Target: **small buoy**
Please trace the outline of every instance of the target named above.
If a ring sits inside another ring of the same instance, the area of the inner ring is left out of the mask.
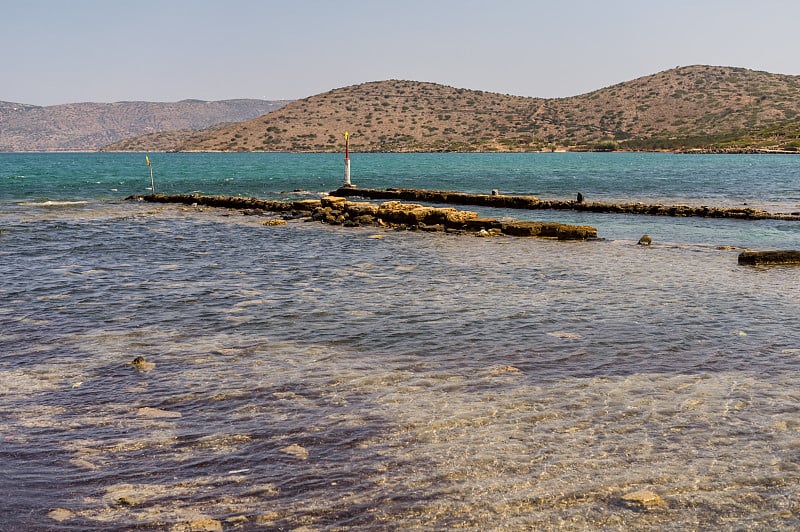
[[[638,241],[638,245],[645,246],[650,246],[652,242],[651,238],[648,234],[644,234]]]

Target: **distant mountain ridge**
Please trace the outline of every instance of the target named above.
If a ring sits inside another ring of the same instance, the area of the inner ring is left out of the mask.
[[[22,103],[0,102],[0,151],[94,151],[117,141],[150,133],[174,130],[199,130],[223,123],[241,122],[268,113],[281,107],[290,101],[271,101],[252,99],[235,99],[219,101],[185,100],[177,102],[150,102],[76,103],[41,107]]]
[[[344,131],[350,131],[350,148],[356,151],[530,151],[560,149],[605,150],[745,150],[750,149],[792,151],[800,150],[800,76],[781,75],[733,67],[696,65],[672,69],[573,97],[549,99],[515,96],[451,87],[432,83],[398,80],[372,82],[341,88],[296,101],[261,117],[188,135],[156,134],[114,145],[108,149],[142,150],[151,149],[186,151],[341,151]]]

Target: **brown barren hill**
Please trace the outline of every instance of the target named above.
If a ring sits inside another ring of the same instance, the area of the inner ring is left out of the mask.
[[[676,68],[574,97],[550,99],[506,95],[458,88],[424,82],[393,80],[365,83],[334,90],[297,101],[261,117],[208,131],[175,142],[168,149],[187,151],[341,151],[344,131],[349,131],[353,151],[403,152],[408,151],[533,151],[563,149],[598,150],[700,150],[719,151],[770,150],[797,151],[800,146],[800,77],[728,67],[691,66]]]
[[[114,142],[140,135],[173,130],[201,130],[220,123],[238,122],[262,115],[279,108],[288,102],[241,99],[218,101],[184,100],[177,102],[127,102],[105,103],[76,103],[41,107],[0,101],[0,151],[94,151]],[[189,134],[179,135],[171,133],[175,143],[185,141]]]

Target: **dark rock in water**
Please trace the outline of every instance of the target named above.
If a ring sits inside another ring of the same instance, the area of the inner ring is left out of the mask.
[[[738,263],[742,265],[800,265],[800,250],[783,250],[757,251],[745,250],[738,256]]]
[[[353,220],[357,223],[361,225],[373,225],[375,224],[375,220],[374,216],[366,215],[367,214],[363,215],[359,215]]]
[[[576,202],[579,203],[583,203],[584,201],[584,197],[581,192],[577,194]]]
[[[430,225],[422,223],[419,226],[419,230],[427,232],[445,232],[445,227],[441,224],[434,224]]]
[[[144,357],[140,356],[136,356],[131,363],[133,367],[140,371],[150,371],[155,367],[155,363],[147,361]]]
[[[492,189],[491,194],[493,196],[499,196],[499,190],[497,189]]]
[[[638,241],[638,245],[645,246],[649,246],[652,244],[652,240],[650,236],[648,234],[644,234]]]

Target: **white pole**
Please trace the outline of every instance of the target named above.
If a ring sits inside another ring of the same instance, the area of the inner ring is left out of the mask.
[[[151,181],[151,190],[152,194],[155,194],[155,192],[153,174],[152,164],[150,160],[149,161],[149,156],[146,155],[146,164],[149,168]]]
[[[344,134],[346,145],[344,167],[344,180],[343,187],[351,187],[350,171],[349,148],[349,133],[345,132]]]

